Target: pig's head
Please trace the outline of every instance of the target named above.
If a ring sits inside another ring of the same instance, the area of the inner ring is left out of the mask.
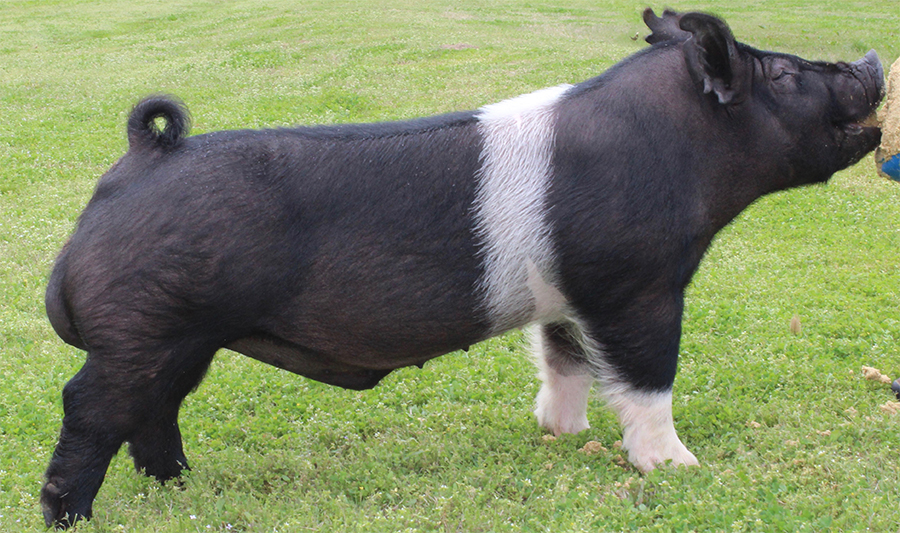
[[[772,190],[827,180],[832,174],[853,164],[879,145],[881,134],[880,129],[863,124],[875,111],[884,94],[883,70],[877,55],[873,50],[854,63],[811,62],[792,55],[761,51],[735,41],[729,28],[722,20],[706,14],[666,12],[659,18],[649,9],[644,12],[644,20],[653,32],[646,40],[673,53],[678,49],[683,57],[683,63],[702,102],[702,107],[718,136],[726,131],[734,146],[740,146],[746,159],[760,165],[759,172],[769,174],[764,188]],[[718,127],[727,121],[727,128]]]

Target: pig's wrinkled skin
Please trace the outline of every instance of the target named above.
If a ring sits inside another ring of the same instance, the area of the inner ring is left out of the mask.
[[[536,323],[534,344],[543,383],[535,410],[539,423],[556,434],[587,429],[586,398],[594,385],[620,418],[630,461],[643,472],[663,462],[698,464],[674,432],[671,402],[680,338],[684,291],[715,234],[758,197],[777,190],[824,181],[878,146],[880,130],[859,125],[877,107],[883,92],[883,71],[874,51],[855,63],[812,63],[790,55],[759,51],[734,41],[728,27],[719,19],[699,13],[655,15],[647,10],[650,46],[592,80],[539,91],[473,111],[400,123],[213,133],[187,137],[187,111],[173,100],[158,96],[139,103],[129,121],[129,151],[100,181],[53,270],[46,297],[48,316],[61,339],[88,352],[86,363],[63,391],[65,420],[40,498],[47,524],[65,527],[88,517],[112,455],[127,441],[137,469],[164,481],[187,469],[177,419],[182,400],[202,379],[217,350],[224,347],[323,382],[355,389],[371,388],[392,369],[418,364],[514,328]],[[154,128],[158,116],[168,122],[164,132]]]

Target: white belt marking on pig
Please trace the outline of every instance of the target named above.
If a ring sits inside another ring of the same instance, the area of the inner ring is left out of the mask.
[[[521,96],[482,108],[478,116],[483,145],[474,209],[477,233],[481,239],[481,249],[485,270],[480,286],[487,312],[495,334],[532,322],[552,320],[561,315],[566,300],[555,286],[556,270],[549,225],[546,219],[546,197],[552,171],[551,165],[554,140],[555,105],[571,85],[561,85]]]

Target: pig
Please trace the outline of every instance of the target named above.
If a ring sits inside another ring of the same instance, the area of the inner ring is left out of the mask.
[[[165,482],[188,468],[178,424],[180,403],[201,381],[218,349],[226,348],[314,380],[349,389],[370,389],[394,369],[414,365],[530,324],[541,385],[534,411],[539,424],[556,435],[588,429],[587,400],[593,386],[619,418],[629,461],[644,473],[667,461],[676,466],[699,464],[676,434],[672,414],[672,389],[677,366],[685,290],[716,233],[756,199],[774,191],[825,181],[879,146],[880,129],[862,124],[883,98],[883,69],[874,50],[852,63],[811,62],[791,55],[758,50],[736,41],[725,22],[704,13],[647,12],[650,45],[587,82],[552,87],[470,111],[401,122],[218,132],[188,137],[189,114],[174,97],[152,96],[135,105],[127,124],[128,152],[104,174],[51,272],[45,303],[50,322],[63,341],[87,352],[85,365],[63,388],[64,423],[40,495],[46,524],[64,528],[88,517],[112,456],[127,441],[137,470]]]

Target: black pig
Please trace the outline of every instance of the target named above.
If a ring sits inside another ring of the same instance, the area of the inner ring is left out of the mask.
[[[880,130],[859,124],[877,107],[883,92],[883,70],[874,51],[854,63],[811,62],[790,55],[760,51],[735,41],[724,21],[699,13],[656,15],[645,12],[652,46],[622,61],[598,77],[579,84],[554,87],[472,111],[398,123],[211,133],[188,138],[187,110],[174,100],[156,96],[138,103],[128,121],[129,151],[104,175],[53,269],[45,300],[50,322],[63,340],[88,352],[85,365],[63,390],[65,418],[40,498],[47,523],[63,527],[88,517],[112,455],[127,441],[137,469],[164,481],[187,469],[177,419],[183,398],[200,382],[218,349],[227,348],[315,380],[352,389],[371,388],[395,368],[418,364],[526,324],[536,324],[535,348],[543,382],[535,411],[539,424],[557,434],[587,429],[586,398],[594,383],[621,421],[630,461],[643,472],[660,463],[698,464],[674,432],[670,397],[678,359],[684,291],[715,234],[758,197],[777,190],[819,182],[854,163],[879,144]]]

